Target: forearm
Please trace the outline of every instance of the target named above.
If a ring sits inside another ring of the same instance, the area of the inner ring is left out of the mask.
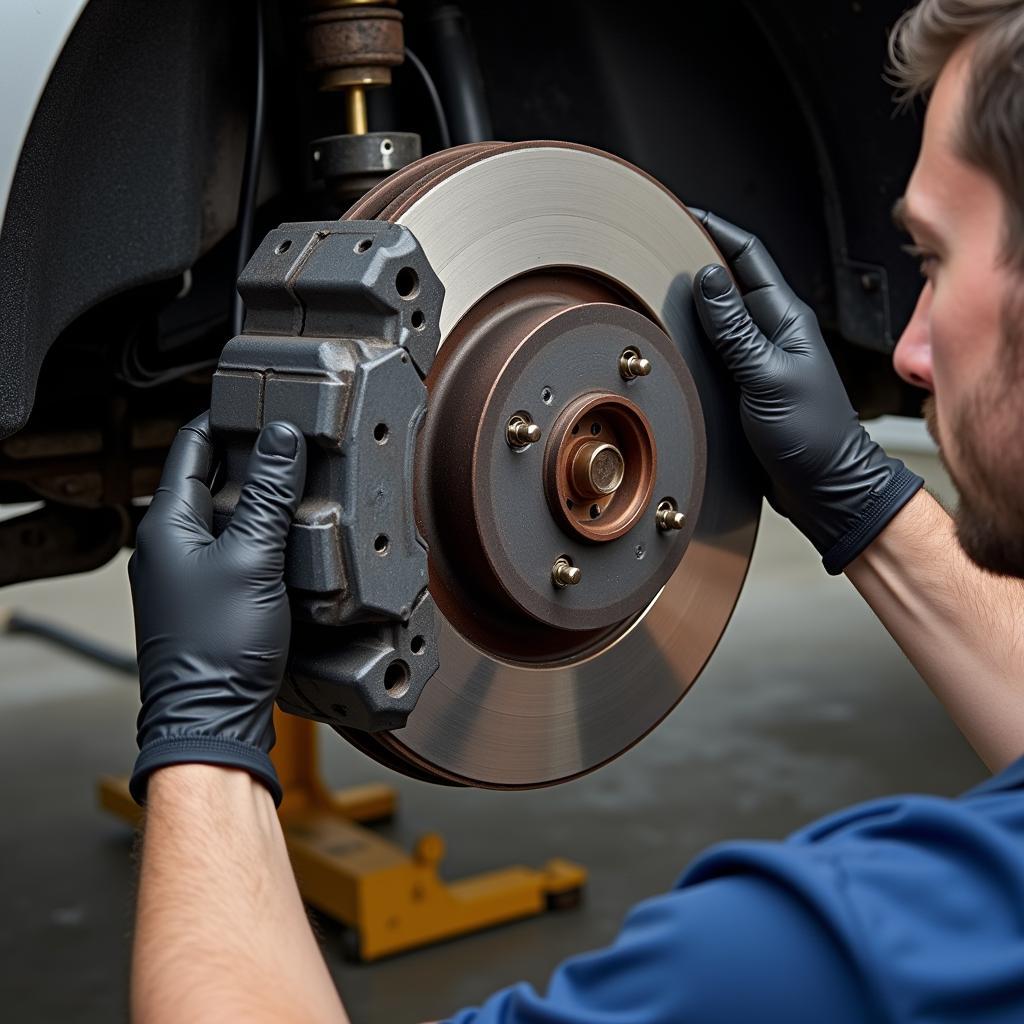
[[[150,779],[133,958],[131,1003],[133,1020],[140,1024],[242,1020],[249,1022],[348,1022],[305,915],[272,798],[266,789],[245,772],[203,765],[182,765],[161,769]]]
[[[996,772],[1024,753],[1024,632],[1020,618],[1024,603],[1024,586],[1020,581],[987,574],[968,559],[958,544],[952,519],[931,496],[922,490],[906,505],[861,556],[847,568],[847,574],[989,768]]]

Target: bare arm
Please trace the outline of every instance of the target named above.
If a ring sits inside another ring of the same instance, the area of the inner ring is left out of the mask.
[[[171,449],[160,484],[139,531],[136,551],[129,568],[134,600],[142,705],[138,721],[139,754],[130,783],[131,793],[147,807],[133,964],[131,1012],[138,1023],[215,1022],[348,1022],[305,916],[274,805],[281,787],[269,754],[275,738],[272,717],[290,642],[291,615],[283,579],[286,539],[303,488],[306,443],[296,428],[278,422],[264,427],[250,458],[247,477],[229,526],[214,538],[209,480],[214,461],[207,418],[201,417],[181,430]]]
[[[161,769],[150,779],[132,973],[131,1018],[138,1024],[239,1021],[347,1024],[348,1020],[313,935],[299,895],[272,797],[266,788],[244,771],[187,763]]]
[[[997,772],[1024,753],[1024,586],[1020,581],[987,574],[968,559],[957,541],[952,519],[930,495],[922,490],[902,509],[879,536],[845,571],[988,767]]]

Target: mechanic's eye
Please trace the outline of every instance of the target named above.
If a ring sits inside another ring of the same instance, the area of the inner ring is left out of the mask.
[[[903,251],[918,262],[920,273],[926,278],[930,276],[934,270],[937,262],[937,258],[934,254],[915,244],[907,244],[900,247]]]

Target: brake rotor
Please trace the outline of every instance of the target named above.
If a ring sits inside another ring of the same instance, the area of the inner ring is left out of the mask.
[[[729,383],[704,351],[691,296],[692,275],[721,256],[684,206],[652,178],[617,157],[570,144],[542,142],[464,146],[424,158],[385,180],[347,212],[347,219],[383,219],[411,229],[445,287],[440,350],[427,382],[429,399],[417,455],[415,486],[418,527],[430,546],[430,589],[439,609],[440,665],[402,731],[369,734],[339,728],[338,732],[388,767],[431,781],[491,788],[532,788],[566,781],[608,762],[637,742],[670,712],[695,681],[724,631],[746,576],[761,502]]]

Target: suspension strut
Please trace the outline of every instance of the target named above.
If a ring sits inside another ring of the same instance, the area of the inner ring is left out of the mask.
[[[373,4],[354,0],[315,0],[303,18],[308,70],[316,75],[317,87],[324,92],[343,92],[346,132],[314,140],[310,150],[314,178],[323,182],[336,203],[342,208],[363,194],[386,176],[421,157],[421,139],[417,133],[369,131],[366,90],[391,85],[393,68],[402,64],[405,58],[403,19],[396,0],[376,0]]]

